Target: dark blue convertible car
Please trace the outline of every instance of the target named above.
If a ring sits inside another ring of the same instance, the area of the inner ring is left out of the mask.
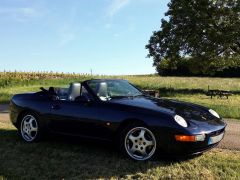
[[[167,155],[182,156],[202,153],[214,147],[223,139],[226,125],[222,119],[214,110],[190,103],[160,98],[156,98],[146,95],[135,86],[124,80],[109,80],[102,79],[98,80],[88,80],[81,83],[71,83],[65,94],[63,89],[58,89],[51,87],[47,90],[42,87],[40,92],[14,95],[10,103],[10,115],[12,123],[18,128],[20,135],[24,141],[30,143],[39,141],[43,135],[53,133],[78,136],[97,139],[114,141],[119,147],[122,152],[134,160],[147,160],[159,155]]]

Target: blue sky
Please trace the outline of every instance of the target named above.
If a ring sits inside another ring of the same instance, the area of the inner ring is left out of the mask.
[[[170,0],[0,0],[0,71],[6,70],[29,71],[43,71],[87,73],[92,69],[94,74],[145,74],[154,73],[155,69],[152,65],[152,59],[146,58],[147,52],[145,48],[152,31],[160,29],[160,21],[167,9],[167,4]]]

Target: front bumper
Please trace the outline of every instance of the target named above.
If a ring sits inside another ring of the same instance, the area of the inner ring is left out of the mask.
[[[224,135],[221,137],[223,138],[216,142],[212,142],[210,141],[212,137],[220,136],[223,132],[225,135],[225,127],[216,131],[210,132],[205,134],[206,136],[204,141],[192,142],[182,142],[176,141],[173,134],[170,135],[167,141],[160,140],[160,148],[164,154],[179,156],[183,156],[200,154],[213,148],[217,146],[221,141],[224,137]]]

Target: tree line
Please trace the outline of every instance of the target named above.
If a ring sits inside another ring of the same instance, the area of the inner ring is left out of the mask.
[[[160,75],[198,76],[230,76],[240,77],[240,0],[171,0],[168,6],[168,10],[165,14],[166,18],[161,20],[161,25],[160,30],[154,31],[146,47],[149,52],[147,56],[153,58],[153,64]]]

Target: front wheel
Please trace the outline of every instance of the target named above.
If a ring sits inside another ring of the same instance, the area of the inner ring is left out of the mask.
[[[37,116],[33,114],[29,113],[27,113],[22,117],[21,122],[19,128],[19,133],[22,138],[25,142],[31,143],[32,142],[36,142],[40,139],[41,135],[40,127]]]
[[[123,146],[122,149],[125,153],[126,154],[131,158],[138,161],[143,161],[151,159],[155,154],[157,145],[155,137],[151,130],[146,127],[142,126],[131,125],[128,127],[122,132],[120,145]]]

